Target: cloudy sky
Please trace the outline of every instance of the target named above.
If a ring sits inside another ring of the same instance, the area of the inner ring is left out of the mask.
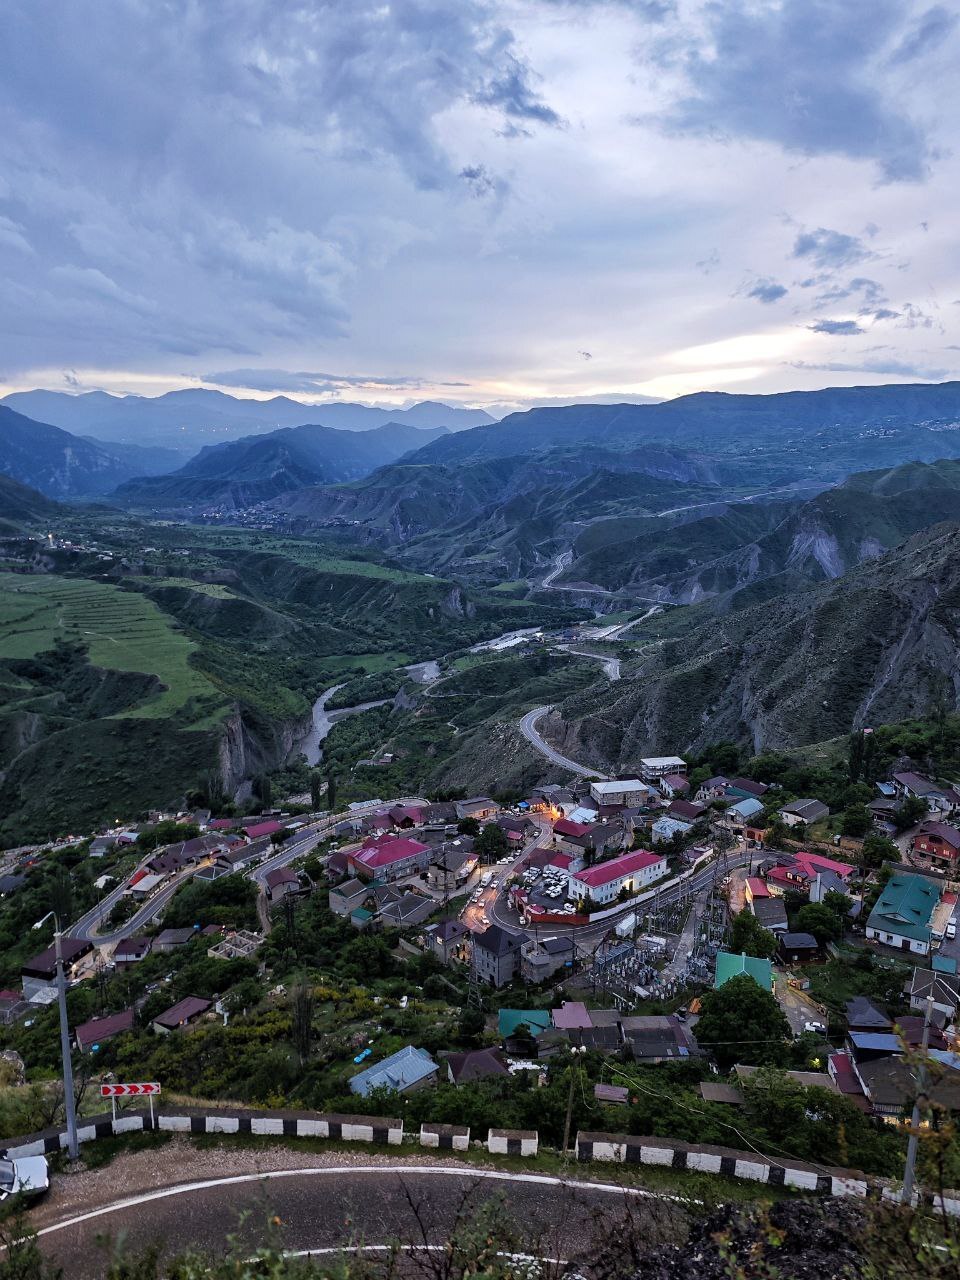
[[[960,376],[960,175],[957,77],[960,37],[957,5],[871,0],[226,0],[6,0],[0,15],[0,386],[155,393],[183,385],[396,403],[427,397],[508,407],[556,399],[677,394],[708,388],[754,391]]]

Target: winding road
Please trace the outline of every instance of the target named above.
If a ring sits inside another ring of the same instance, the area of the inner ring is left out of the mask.
[[[273,1222],[273,1243],[290,1254],[330,1253],[363,1246],[368,1252],[398,1242],[413,1252],[447,1244],[458,1223],[492,1200],[504,1233],[515,1233],[515,1246],[539,1257],[573,1264],[577,1270],[596,1254],[617,1224],[635,1216],[641,1201],[666,1200],[640,1188],[530,1173],[511,1173],[454,1164],[383,1163],[280,1169],[178,1183],[60,1217],[43,1213],[38,1232],[42,1252],[75,1280],[94,1280],[105,1273],[108,1257],[99,1239],[123,1237],[125,1248],[134,1255],[156,1244],[164,1257],[192,1247],[223,1257],[225,1239],[231,1237],[252,1254],[266,1243]]]
[[[605,781],[610,776],[590,766],[585,765],[563,755],[550,746],[537,730],[536,725],[553,707],[547,705],[534,708],[523,716],[518,723],[519,732],[541,754],[556,765],[579,775],[591,775]]]

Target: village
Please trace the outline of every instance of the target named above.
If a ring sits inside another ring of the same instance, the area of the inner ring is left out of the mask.
[[[138,968],[153,978],[127,1006],[104,1007],[71,1025],[71,1036],[92,1077],[128,1037],[127,1062],[146,1041],[235,1023],[246,1012],[231,995],[229,974],[260,984],[244,1003],[283,1003],[284,985],[270,987],[269,940],[294,927],[305,899],[348,935],[385,940],[396,975],[415,965],[437,977],[399,984],[404,995],[373,1000],[396,1007],[394,1034],[354,1035],[334,1071],[336,1090],[369,1099],[412,1095],[440,1082],[460,1087],[528,1074],[542,1085],[573,1053],[591,1053],[596,1106],[623,1107],[632,1093],[627,1068],[699,1065],[696,1087],[705,1104],[737,1110],[745,1105],[744,1087],[766,1063],[777,1064],[798,1087],[825,1090],[874,1120],[899,1124],[914,1094],[917,1051],[937,1064],[936,1098],[950,1108],[960,1105],[960,1057],[955,1048],[960,952],[955,923],[960,792],[910,769],[894,771],[866,806],[870,827],[858,836],[829,835],[830,809],[816,797],[783,798],[780,788],[744,777],[691,779],[682,757],[643,758],[636,778],[544,785],[509,805],[486,797],[433,801],[412,797],[353,805],[340,813],[214,818],[207,812],[153,816],[152,825],[100,833],[81,846],[87,863],[112,867],[96,877],[97,902],[20,967],[20,988],[0,991],[0,1014],[6,1042],[24,1077],[36,1076],[29,1036],[57,1000],[59,952],[73,1006],[81,990],[135,991]],[[460,1014],[447,1043],[403,1038],[427,993]],[[249,893],[242,911],[224,907],[190,921],[174,908],[188,890],[196,900],[241,883]],[[7,858],[0,886],[3,906],[14,903],[45,855],[32,851]],[[177,969],[201,954],[213,963],[215,989],[185,990]],[[769,1053],[741,1033],[743,1022],[767,1028]],[[145,833],[191,833],[142,853]]]

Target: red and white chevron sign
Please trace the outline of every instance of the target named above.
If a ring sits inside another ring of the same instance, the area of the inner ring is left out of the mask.
[[[100,1097],[117,1097],[136,1096],[159,1095],[161,1091],[160,1083],[152,1082],[150,1083],[131,1083],[101,1084],[100,1089]]]

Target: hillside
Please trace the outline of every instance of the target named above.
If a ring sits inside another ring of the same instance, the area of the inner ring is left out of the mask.
[[[413,461],[452,464],[534,452],[558,446],[588,442],[615,448],[636,448],[648,443],[698,450],[719,458],[737,456],[749,460],[752,478],[772,483],[811,477],[834,481],[863,467],[960,455],[960,381],[934,385],[929,384],[842,388],[763,395],[699,393],[656,404],[582,405],[534,409],[426,446]]]
[[[531,573],[549,564],[558,548],[565,547],[583,525],[612,516],[635,517],[689,503],[722,501],[721,484],[736,485],[736,469],[703,461],[696,455],[659,448],[620,452],[583,446],[549,450],[533,457],[520,456],[456,465],[401,463],[381,468],[358,483],[301,490],[280,497],[269,504],[299,529],[342,528],[388,547],[405,562],[423,570],[460,574],[493,583]]]
[[[702,749],[709,743],[728,740],[746,744],[752,751],[801,745],[834,737],[857,727],[923,715],[946,693],[949,707],[956,706],[960,689],[960,525],[944,523],[913,537],[902,546],[864,564],[843,577],[800,593],[789,593],[720,618],[708,618],[680,639],[649,646],[634,674],[607,690],[593,690],[589,702],[572,698],[562,705],[553,736],[574,756],[629,769],[643,753]]]
[[[59,505],[39,492],[5,475],[0,474],[0,531],[17,529],[25,524],[29,525],[46,517],[54,515],[61,510]]]
[[[574,540],[574,559],[559,581],[587,581],[609,589],[674,603],[690,603],[709,597],[724,596],[769,579],[779,579],[778,589],[839,576],[900,543],[917,531],[956,516],[960,494],[960,462],[948,459],[932,463],[911,463],[895,468],[856,474],[839,485],[803,503],[738,504],[670,528],[652,520],[641,522],[631,534],[619,522],[594,524]]]
[[[205,388],[190,388],[152,397],[132,395],[118,396],[98,391],[78,395],[42,390],[11,393],[0,402],[20,413],[79,434],[90,434],[104,440],[165,447],[192,454],[202,446],[251,434],[316,423],[343,430],[367,431],[393,422],[412,427],[462,430],[495,421],[486,411],[425,401],[400,410],[345,402],[311,405],[283,395],[264,400],[240,397]]]
[[[204,448],[183,467],[169,475],[157,478],[141,478],[119,486],[113,496],[118,503],[135,508],[183,511],[249,507],[288,491],[312,485],[357,479],[446,432],[444,428],[418,428],[392,423],[365,431],[346,431],[312,424],[270,432]]]
[[[113,446],[72,434],[57,427],[25,417],[0,404],[0,472],[52,498],[71,499],[103,495],[144,469],[161,470],[176,465],[177,456],[169,451],[146,451],[136,447],[129,449],[122,445]]]

